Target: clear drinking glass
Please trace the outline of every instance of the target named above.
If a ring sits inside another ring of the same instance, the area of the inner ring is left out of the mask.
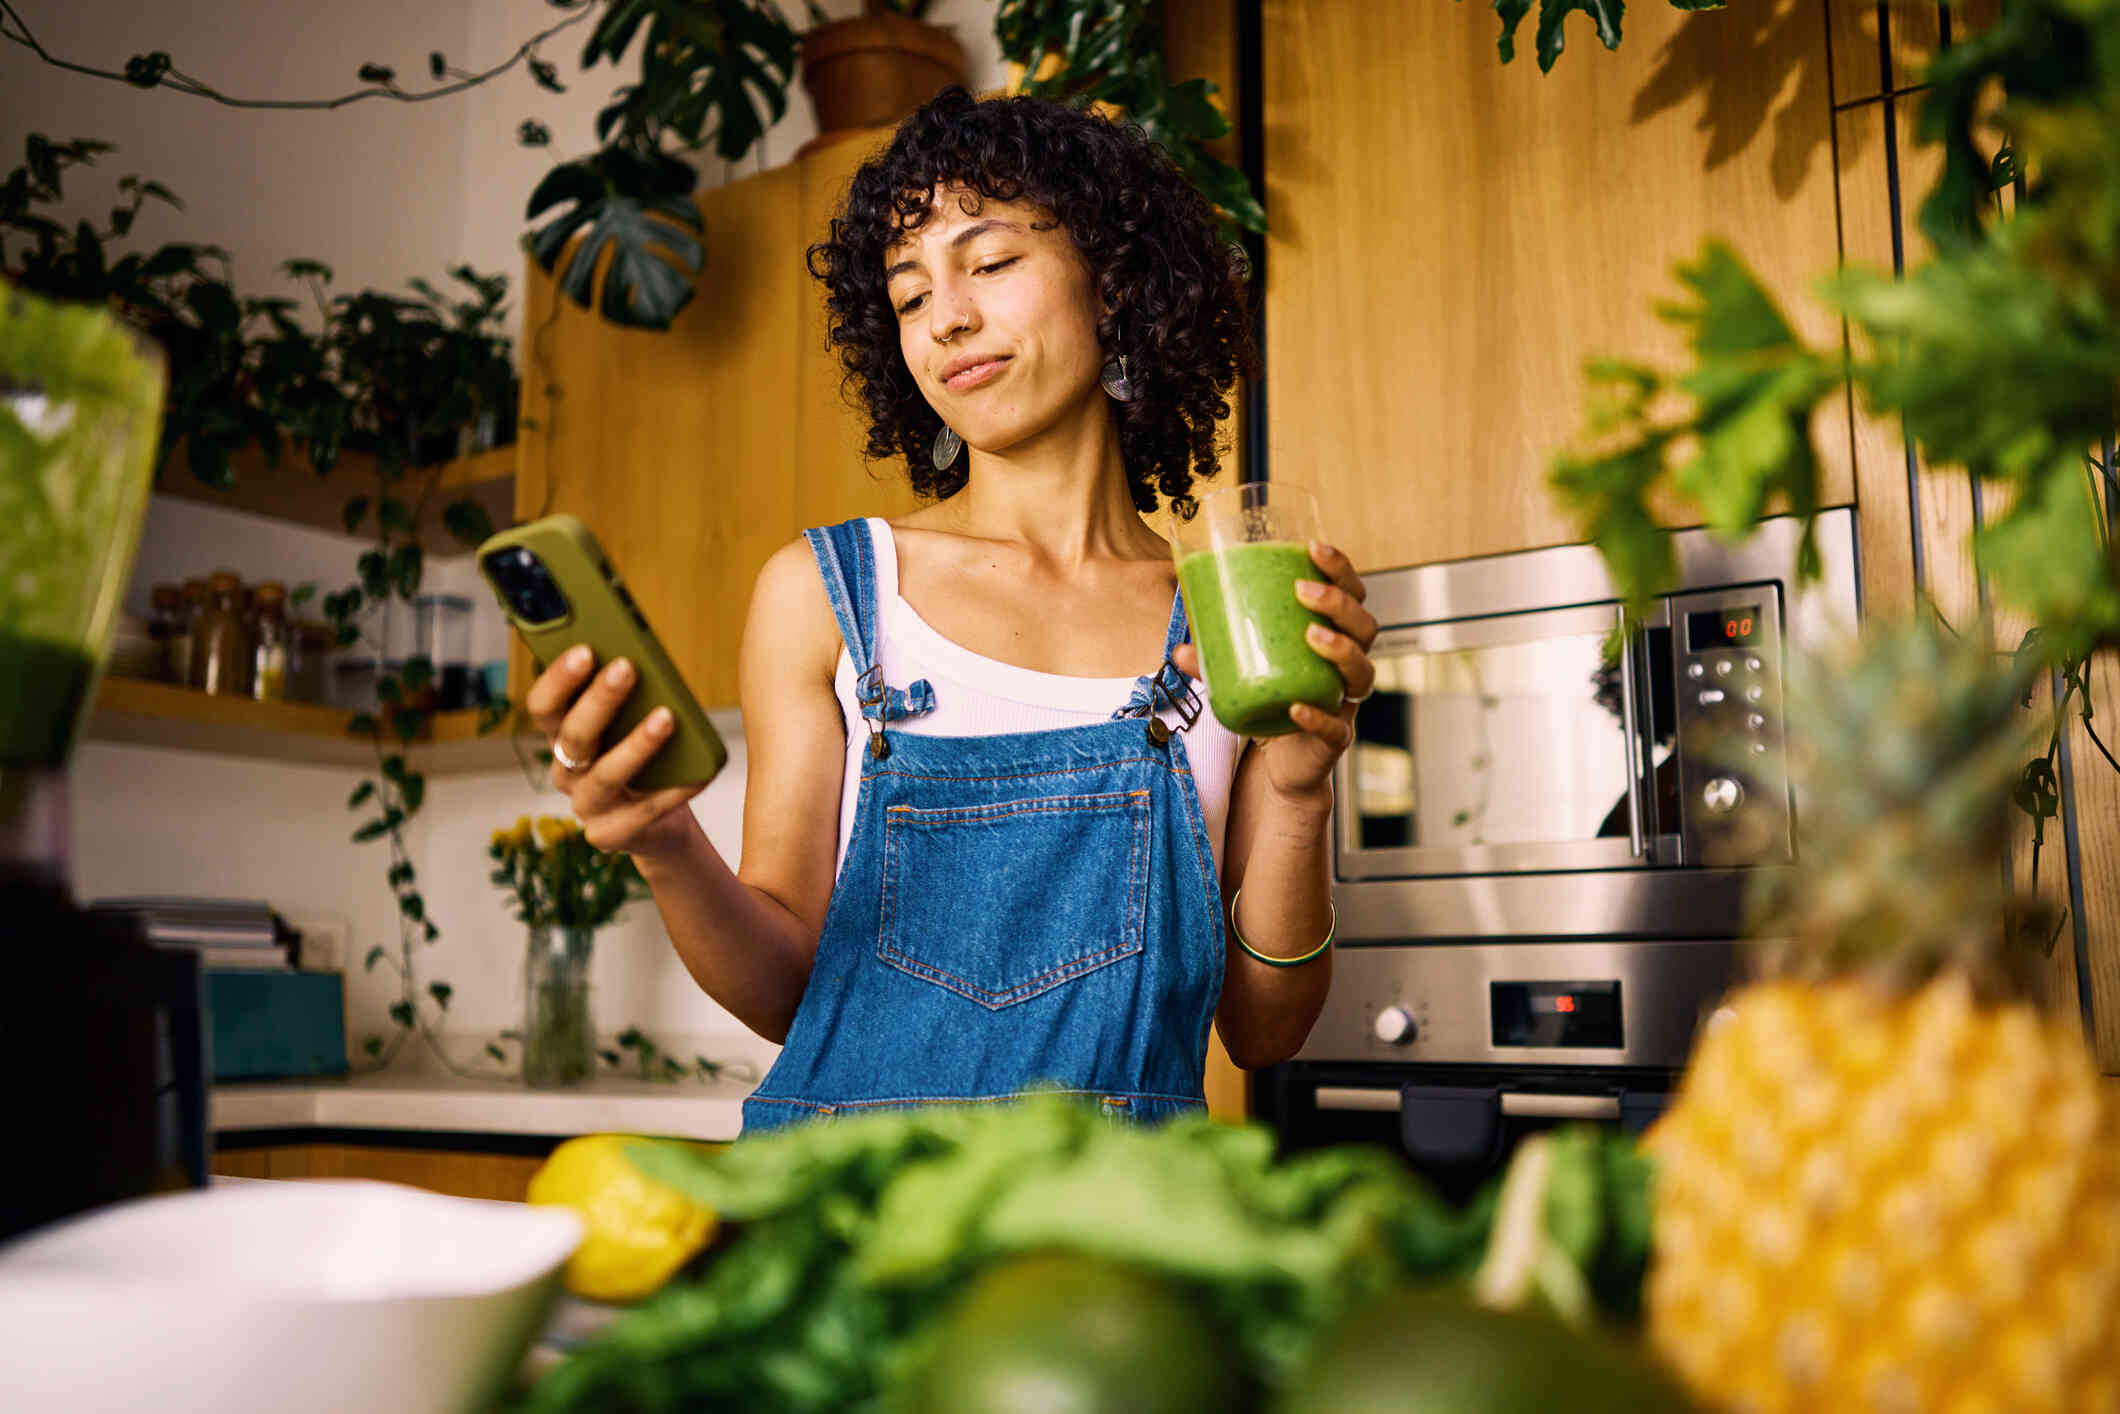
[[[1288,711],[1299,702],[1335,711],[1345,688],[1338,670],[1310,646],[1304,635],[1310,624],[1329,622],[1295,597],[1298,580],[1326,581],[1307,548],[1320,535],[1315,499],[1306,489],[1283,482],[1254,482],[1218,489],[1201,498],[1190,517],[1173,512],[1172,543],[1182,592],[1214,714],[1228,729],[1250,737],[1267,737],[1297,730]]]

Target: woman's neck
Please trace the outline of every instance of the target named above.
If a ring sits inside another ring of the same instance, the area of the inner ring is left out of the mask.
[[[1074,569],[1095,558],[1135,560],[1168,557],[1168,548],[1143,522],[1133,505],[1115,422],[1108,406],[1090,405],[1081,417],[1058,424],[1001,452],[968,451],[971,461],[966,486],[933,509],[931,525],[977,538],[1021,543],[1060,569]]]

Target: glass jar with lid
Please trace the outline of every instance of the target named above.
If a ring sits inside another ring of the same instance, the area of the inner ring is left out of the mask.
[[[207,577],[208,603],[194,625],[190,670],[191,685],[211,694],[249,695],[254,645],[244,616],[240,575],[224,569]]]
[[[261,701],[282,701],[286,699],[290,653],[290,629],[284,610],[286,593],[283,583],[266,581],[256,586],[254,599],[252,696]]]

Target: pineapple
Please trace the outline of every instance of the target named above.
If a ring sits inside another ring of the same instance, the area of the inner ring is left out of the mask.
[[[1751,931],[1762,939],[1761,975],[1707,1023],[1671,1109],[1645,1141],[1659,1163],[1647,1315],[1651,1344],[1703,1399],[1727,1411],[1916,1414],[2120,1411],[2120,1122],[2076,1030],[2045,1015],[2033,998],[2043,928],[2010,898],[2002,869],[2010,779],[2031,753],[2022,699],[2029,669],[2003,666],[1973,635],[1954,640],[1931,619],[1873,640],[1868,651],[1791,682],[1792,773],[1805,784],[1798,865],[1761,882]]]

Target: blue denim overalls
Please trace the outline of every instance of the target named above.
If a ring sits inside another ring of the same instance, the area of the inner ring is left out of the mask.
[[[743,1111],[746,1134],[805,1118],[919,1104],[1003,1100],[1035,1084],[1098,1098],[1108,1113],[1150,1122],[1202,1107],[1206,1044],[1223,982],[1224,942],[1218,878],[1183,740],[1156,712],[1190,724],[1200,702],[1167,657],[1187,631],[1181,598],[1173,607],[1162,665],[1106,723],[978,738],[887,733],[887,723],[933,706],[928,683],[889,689],[869,653],[877,606],[868,527],[856,521],[808,533],[851,659],[870,734],[850,840],[805,991],[781,1054]]]

